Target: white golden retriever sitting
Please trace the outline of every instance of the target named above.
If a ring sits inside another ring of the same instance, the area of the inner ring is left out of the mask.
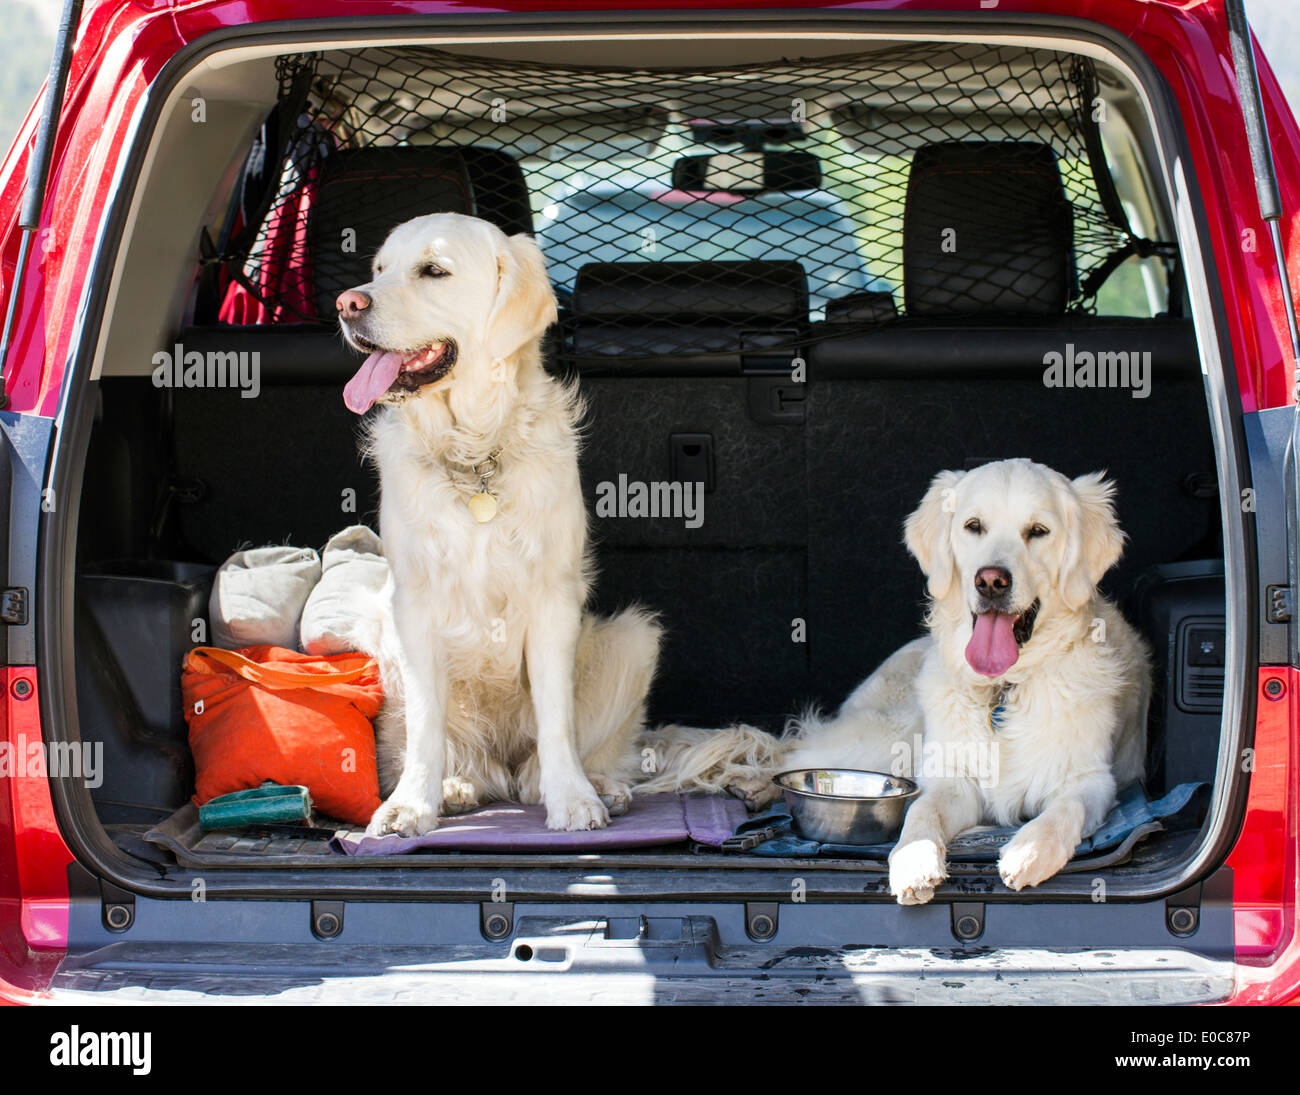
[[[946,848],[955,835],[980,824],[1021,825],[999,857],[1000,876],[1014,890],[1040,884],[1064,868],[1081,839],[1096,829],[1114,804],[1117,788],[1143,776],[1150,671],[1147,645],[1095,586],[1121,555],[1123,540],[1112,506],[1113,486],[1098,473],[1070,479],[1040,464],[1019,458],[936,476],[918,509],[905,522],[905,542],[929,580],[928,635],[903,646],[854,691],[833,719],[796,719],[794,735],[780,742],[746,726],[710,732],[670,727],[661,752],[685,751],[666,782],[704,789],[737,789],[756,807],[777,797],[766,780],[778,770],[841,766],[913,776],[921,786],[890,859],[890,889],[901,904],[925,904],[947,875]]]
[[[653,618],[636,608],[604,620],[583,614],[588,591],[587,517],[578,474],[578,394],[543,371],[539,341],[558,309],[538,245],[526,235],[507,236],[484,220],[456,214],[433,214],[395,227],[374,259],[372,281],[341,293],[336,303],[345,339],[368,356],[345,390],[345,402],[358,415],[381,404],[369,426],[368,451],[381,473],[380,531],[392,576],[369,643],[358,644],[379,656],[388,699],[376,727],[384,801],[367,832],[417,835],[436,828],[439,815],[510,797],[545,805],[549,828],[571,830],[598,828],[627,807],[638,761],[646,695],[655,670],[660,632]]]

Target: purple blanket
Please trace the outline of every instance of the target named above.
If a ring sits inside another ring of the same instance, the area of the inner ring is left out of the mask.
[[[466,814],[442,818],[437,831],[417,837],[390,836],[370,837],[351,831],[338,833],[330,843],[331,850],[344,855],[395,855],[425,849],[446,851],[563,853],[604,851],[680,843],[689,840],[717,847],[747,816],[744,805],[736,799],[704,795],[656,794],[634,798],[627,814],[613,818],[605,829],[575,832],[547,830],[544,807],[499,802]]]

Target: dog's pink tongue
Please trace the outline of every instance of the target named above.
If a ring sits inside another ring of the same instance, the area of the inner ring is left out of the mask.
[[[344,389],[344,402],[349,409],[358,414],[364,414],[391,386],[398,375],[404,360],[400,353],[391,352],[377,352],[370,355]]]
[[[965,656],[968,663],[976,672],[989,677],[1000,676],[1013,666],[1018,658],[1018,646],[1014,633],[1015,617],[1007,613],[988,612],[977,615],[972,636],[965,650]]]

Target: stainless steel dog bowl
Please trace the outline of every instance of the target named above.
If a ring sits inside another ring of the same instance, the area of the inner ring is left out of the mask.
[[[802,769],[779,773],[773,778],[782,791],[796,831],[805,838],[823,843],[865,845],[889,842],[898,838],[908,804],[920,793],[917,785],[908,779],[877,772],[846,769]]]

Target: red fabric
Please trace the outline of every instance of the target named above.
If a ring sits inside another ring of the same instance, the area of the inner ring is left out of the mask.
[[[308,786],[315,808],[335,819],[364,826],[380,805],[372,721],[384,700],[377,664],[364,654],[352,653],[315,657],[271,645],[256,645],[235,652],[206,647],[195,648],[187,655],[182,673],[184,711],[196,768],[196,806],[220,795],[259,786],[265,781]]]
[[[265,299],[275,302],[275,308],[270,308],[238,281],[232,281],[227,288],[218,316],[220,323],[242,326],[292,322],[316,316],[313,264],[307,238],[307,224],[314,197],[319,169],[313,168],[303,183],[269,211],[262,229],[266,242],[258,257],[255,284]]]

